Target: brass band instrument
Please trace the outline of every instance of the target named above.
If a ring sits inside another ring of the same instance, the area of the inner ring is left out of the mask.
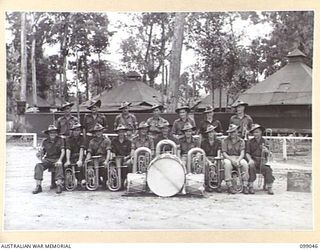
[[[189,150],[187,156],[187,171],[186,180],[185,191],[190,194],[203,196],[205,190],[204,186],[205,182],[205,171],[206,159],[206,155],[204,150],[196,147]]]
[[[100,169],[99,163],[99,159],[101,159],[103,157],[99,155],[100,156],[92,156],[92,161],[86,162],[85,163],[85,175],[86,185],[86,189],[92,191],[97,190],[99,186],[99,167]],[[88,164],[90,162],[92,162],[93,160],[93,166]]]
[[[65,185],[65,189],[68,191],[74,191],[77,186],[76,172],[75,168],[76,166],[75,164],[71,164],[65,169],[64,173],[65,177],[64,183]]]
[[[207,184],[210,189],[216,189],[220,187],[221,187],[221,183],[224,178],[224,170],[222,166],[222,162],[223,158],[221,154],[221,152],[219,149],[217,156],[215,157],[208,157],[209,161],[211,158],[215,163],[215,165],[210,165],[208,169],[208,184]]]
[[[232,170],[231,175],[232,179],[231,180],[232,186],[234,190],[238,193],[241,193],[243,189],[243,186],[242,175],[240,167],[236,167]]]
[[[107,165],[107,186],[110,191],[118,191],[121,189],[122,185],[122,181],[121,168],[125,167],[127,167],[122,165],[125,159],[125,157],[121,156],[116,156],[116,157],[109,161]]]
[[[177,146],[175,142],[171,140],[167,139],[166,139],[158,142],[156,146],[156,150],[155,152],[156,156],[160,155],[164,153],[169,153],[175,155],[177,155]]]
[[[148,166],[151,160],[152,154],[150,149],[146,147],[140,147],[136,149],[134,153],[133,166],[133,173],[146,173],[147,171]]]

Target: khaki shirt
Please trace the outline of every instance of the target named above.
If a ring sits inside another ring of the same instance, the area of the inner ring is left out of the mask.
[[[152,152],[155,148],[154,147],[154,141],[152,137],[147,135],[146,137],[142,137],[138,135],[139,136],[135,136],[132,140],[131,149],[135,150],[140,147],[146,147],[150,149]]]
[[[120,114],[116,116],[114,124],[114,129],[115,129],[121,124],[127,128],[134,130],[137,128],[137,120],[134,114],[129,113],[127,117],[124,117],[123,114]]]
[[[101,136],[103,137],[96,137],[90,140],[88,148],[88,152],[90,152],[92,156],[102,155],[104,160],[105,158],[108,150],[111,149],[111,142],[109,138],[107,137]]]
[[[186,155],[190,149],[197,147],[200,147],[200,141],[192,137],[191,140],[191,142],[187,142],[186,138],[184,137],[179,140],[179,141],[181,153],[181,157],[182,155]]]
[[[195,122],[192,118],[188,116],[186,120],[186,121],[181,120],[180,118],[175,120],[172,127],[172,134],[175,135],[181,135],[183,134],[182,129],[186,123],[190,123],[194,128],[196,126]]]
[[[251,138],[247,144],[246,153],[250,155],[253,159],[254,160],[259,160],[261,159],[262,145],[263,143],[268,149],[268,145],[265,139],[263,137],[259,142],[254,138]],[[264,160],[266,160],[266,155],[264,155]]]
[[[60,134],[62,135],[69,136],[70,134],[70,130],[71,128],[74,124],[80,122],[77,120],[79,119],[74,116],[67,117],[65,116],[61,116],[63,117],[59,117],[56,123],[56,127],[58,128]]]
[[[62,140],[61,138],[57,136],[52,142],[49,138],[43,140],[42,144],[42,148],[43,154],[47,155],[44,157],[47,159],[54,160],[58,160],[60,157],[61,153],[61,149],[64,149],[64,145]]]
[[[159,126],[168,122],[167,120],[161,117],[155,118],[156,117],[152,117],[148,118],[146,122],[148,122],[146,123],[150,126],[149,129],[150,131],[155,132],[153,131],[157,132],[159,132],[162,130],[159,127]]]
[[[243,118],[241,120],[237,115],[233,115],[230,119],[230,125],[231,123],[239,126],[239,132],[241,136],[244,136],[245,134],[245,130],[249,131],[252,128],[253,120],[249,115],[245,114]]]
[[[241,138],[237,136],[237,138],[235,142],[232,142],[232,141],[230,137],[231,136],[227,136],[222,142],[222,151],[223,153],[227,153],[230,156],[240,156],[241,152],[245,150],[245,141]]]
[[[86,132],[90,132],[98,122],[102,126],[107,129],[107,120],[105,115],[98,113],[97,112],[97,116],[94,118],[95,117],[91,114],[86,114],[84,118],[84,127],[86,131]]]

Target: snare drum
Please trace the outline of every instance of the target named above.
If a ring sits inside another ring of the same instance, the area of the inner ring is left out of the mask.
[[[128,173],[127,176],[127,193],[130,194],[138,193],[142,193],[146,192],[147,187],[146,174],[144,173]]]
[[[181,160],[177,156],[167,153],[165,153],[158,156],[150,162],[147,173],[147,182],[148,186],[153,193],[159,196],[164,197],[169,197],[179,193],[182,189],[185,183],[185,177],[186,171]]]
[[[203,196],[205,191],[204,184],[204,174],[194,174],[190,173],[186,175],[186,193],[189,194]]]

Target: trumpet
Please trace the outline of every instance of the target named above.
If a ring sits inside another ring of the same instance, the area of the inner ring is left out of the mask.
[[[151,158],[152,154],[150,149],[146,147],[140,147],[136,149],[134,153],[133,166],[133,173],[146,173],[147,171],[147,169],[151,160]]]
[[[156,147],[156,156],[157,156],[164,153],[169,153],[175,155],[177,155],[177,146],[175,142],[171,140],[163,140],[159,141]]]
[[[99,159],[103,156],[92,156],[93,166],[89,166],[88,163],[90,162],[85,162],[85,174],[86,186],[87,190],[93,191],[98,189],[99,185]]]

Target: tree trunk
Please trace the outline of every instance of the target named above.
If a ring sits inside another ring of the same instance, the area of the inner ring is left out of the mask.
[[[21,82],[20,97],[20,101],[25,103],[24,104],[25,106],[26,102],[26,98],[27,80],[27,55],[26,36],[26,25],[25,27],[26,21],[26,13],[22,11],[21,16]],[[22,128],[22,132],[25,132],[25,116],[26,115],[22,114],[19,117],[19,122]]]
[[[61,94],[62,102],[65,102],[67,99],[67,79],[66,75],[67,67],[67,57],[68,53],[67,44],[67,38],[68,26],[69,25],[65,24],[64,30],[62,43],[61,50],[63,58],[63,64],[62,68],[63,76],[62,87],[61,85],[62,92]],[[67,23],[67,20],[66,21]]]
[[[171,54],[170,66],[169,77],[169,82],[170,90],[169,94],[172,99],[170,110],[172,111],[176,108],[178,100],[179,80],[180,76],[181,60],[182,47],[183,43],[184,29],[185,19],[186,13],[185,13],[180,12],[175,14],[175,20],[173,40]]]
[[[101,72],[100,57],[100,53],[98,53],[98,92],[97,94],[102,92],[101,76]]]
[[[38,106],[37,101],[37,91],[36,66],[35,54],[36,40],[36,30],[34,18],[33,19],[33,24],[32,31],[33,29],[32,40],[32,44],[31,57],[32,75],[32,90],[33,104],[34,106]]]

